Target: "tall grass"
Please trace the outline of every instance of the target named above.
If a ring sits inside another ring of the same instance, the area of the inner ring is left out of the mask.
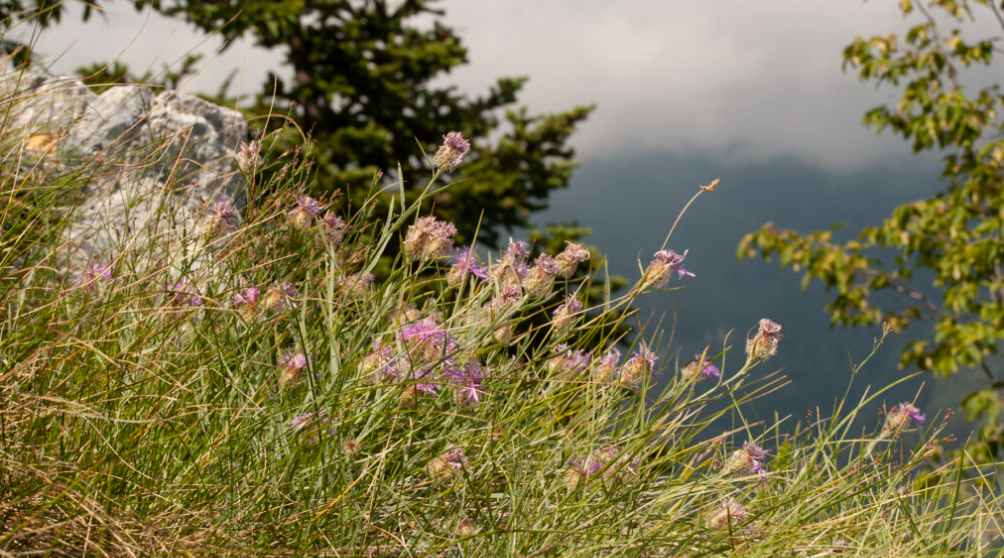
[[[768,323],[710,349],[695,362],[679,362],[658,328],[642,328],[627,338],[617,336],[636,299],[656,289],[686,287],[680,255],[663,251],[625,295],[582,310],[572,299],[582,286],[560,276],[584,256],[575,250],[531,261],[518,243],[500,253],[478,252],[450,263],[451,227],[427,217],[439,175],[458,161],[441,151],[427,170],[409,169],[410,180],[429,180],[418,200],[407,203],[384,178],[375,176],[368,203],[343,216],[324,211],[328,202],[302,197],[310,174],[291,154],[246,152],[241,165],[251,193],[239,223],[226,207],[209,207],[200,227],[158,231],[148,246],[129,241],[90,256],[90,268],[70,270],[64,229],[74,215],[65,201],[111,167],[106,158],[60,166],[31,151],[21,130],[5,129],[0,185],[3,200],[0,375],[0,556],[296,555],[367,556],[937,556],[997,556],[1002,550],[1000,473],[976,468],[964,455],[946,462],[937,418],[921,422],[912,406],[896,406],[883,417],[862,416],[865,403],[884,398],[880,389],[861,401],[837,400],[830,412],[805,420],[748,421],[755,398],[784,383],[764,363],[785,344]],[[163,246],[197,248],[165,260]],[[374,213],[379,197],[390,200],[389,212]]]

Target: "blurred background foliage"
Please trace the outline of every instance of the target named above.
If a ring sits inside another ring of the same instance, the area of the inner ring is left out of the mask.
[[[932,150],[944,152],[943,177],[948,186],[932,197],[901,205],[880,225],[863,229],[855,240],[834,242],[835,228],[807,233],[780,229],[769,223],[742,239],[737,254],[740,258],[776,256],[783,267],[804,273],[803,287],[819,279],[834,296],[827,307],[832,324],[852,327],[884,324],[898,332],[919,322],[933,323],[932,336],[908,343],[901,357],[901,367],[915,367],[948,378],[966,366],[983,369],[985,386],[967,396],[961,404],[969,419],[982,419],[975,450],[985,462],[1004,456],[1004,425],[999,418],[1004,392],[999,355],[1004,334],[1004,187],[1004,99],[998,82],[976,87],[973,69],[992,68],[1004,37],[1004,3],[994,0],[935,0],[928,2],[899,1],[903,16],[915,22],[906,33],[856,38],[843,52],[844,67],[856,72],[862,81],[894,88],[899,97],[895,104],[879,106],[867,112],[863,122],[878,132],[888,129],[911,143],[915,152]],[[1002,33],[972,38],[972,23],[989,19]]]

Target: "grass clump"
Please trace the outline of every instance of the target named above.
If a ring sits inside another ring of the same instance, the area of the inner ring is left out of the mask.
[[[289,154],[258,153],[258,141],[239,153],[250,196],[241,216],[230,206],[208,205],[201,227],[162,231],[150,239],[189,249],[173,259],[135,242],[122,243],[70,274],[60,227],[72,220],[72,210],[56,210],[53,183],[62,197],[87,188],[89,162],[42,172],[19,163],[24,141],[4,142],[3,287],[0,291],[0,556],[286,555],[383,556],[993,556],[1001,550],[1001,491],[996,472],[977,469],[964,456],[937,465],[931,457],[943,454],[940,426],[909,404],[897,405],[878,423],[861,416],[864,405],[881,397],[881,390],[858,402],[839,400],[828,416],[794,424],[746,421],[752,400],[784,383],[761,365],[782,348],[781,326],[765,319],[737,353],[728,343],[680,363],[655,329],[641,329],[633,339],[618,335],[637,297],[690,275],[679,253],[662,249],[628,294],[585,309],[577,296],[584,287],[569,280],[589,253],[571,244],[562,253],[531,256],[531,246],[515,241],[499,253],[453,246],[454,226],[427,214],[440,174],[462,163],[463,137],[449,133],[423,193],[411,203],[391,195],[388,213],[375,214],[376,201],[396,186],[375,176],[367,203],[344,216],[302,193],[310,188],[309,172]],[[261,186],[258,165],[282,169]]]

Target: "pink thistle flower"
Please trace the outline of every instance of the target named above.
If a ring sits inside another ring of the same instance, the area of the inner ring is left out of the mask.
[[[444,375],[449,381],[457,386],[458,394],[464,397],[463,402],[467,403],[472,401],[476,403],[481,403],[480,392],[484,391],[482,381],[485,376],[484,368],[477,361],[472,361],[463,366],[453,366],[447,367],[444,371]]]
[[[207,235],[211,237],[224,236],[233,233],[239,227],[240,215],[229,198],[225,196],[221,196],[219,200],[213,204],[209,217],[209,221],[206,230]]]
[[[583,311],[583,304],[573,294],[566,298],[564,303],[558,306],[553,315],[552,324],[555,329],[560,331],[567,329],[573,325],[577,318],[579,313]]]
[[[686,276],[694,277],[694,274],[686,270],[683,266],[683,262],[688,252],[688,249],[681,255],[672,250],[660,250],[655,254],[655,258],[650,264],[645,276],[645,287],[661,287],[667,284],[673,272],[677,272],[680,279]]]
[[[526,241],[518,240],[514,240],[510,238],[505,254],[508,257],[515,262],[520,261],[525,261],[529,254],[529,245]]]
[[[509,305],[518,302],[522,296],[522,290],[519,285],[507,285],[502,287],[499,294],[499,303],[498,307],[501,308]]]
[[[695,355],[695,359],[685,365],[680,371],[681,375],[684,380],[695,380],[699,381],[708,378],[721,378],[721,370],[708,359],[703,358],[702,355]]]
[[[560,267],[554,258],[546,254],[541,254],[535,261],[534,265],[527,271],[523,281],[523,286],[528,295],[532,298],[539,298],[549,293],[552,287],[554,281],[554,277],[557,273]]]
[[[113,268],[113,264],[96,264],[92,263],[73,281],[73,288],[78,288],[84,291],[92,291],[97,285],[96,281],[100,278],[110,282],[114,281]]]
[[[621,370],[620,379],[621,383],[628,384],[641,384],[645,377],[650,377],[654,372],[654,368],[658,357],[655,353],[642,345],[625,363]]]
[[[432,317],[428,317],[403,327],[398,333],[398,337],[407,344],[409,356],[419,362],[429,362],[441,359],[447,359],[457,353],[457,346],[444,329]]]
[[[555,346],[554,350],[557,354],[546,362],[546,367],[551,374],[562,376],[578,376],[588,368],[591,360],[591,354],[582,349],[574,350],[570,349],[567,344],[562,343]]]
[[[478,260],[473,247],[457,248],[453,256],[453,265],[447,278],[448,282],[451,286],[457,286],[463,283],[469,273],[483,280],[488,280],[488,275],[487,270]]]
[[[766,458],[768,451],[763,449],[758,445],[747,440],[741,449],[735,451],[722,468],[723,474],[727,475],[757,473],[763,479],[768,471],[766,464]]]
[[[463,448],[453,448],[430,460],[426,467],[427,474],[434,480],[441,480],[450,478],[459,473],[467,466],[468,460],[464,455]]]
[[[332,244],[339,245],[343,239],[345,230],[347,225],[341,217],[330,211],[326,211],[321,221],[323,227]]]
[[[604,354],[598,361],[596,369],[596,380],[600,382],[608,382],[613,379],[619,365],[621,357],[621,351],[615,348],[612,348]]]
[[[898,430],[910,426],[911,422],[922,424],[926,419],[926,415],[911,403],[907,402],[903,402],[894,406],[888,413],[886,417],[886,423],[884,428],[888,430]]]
[[[287,353],[281,356],[279,360],[280,366],[280,384],[287,387],[294,385],[299,382],[302,377],[302,372],[307,366],[307,356],[302,352],[298,352],[294,354]]]
[[[471,147],[470,142],[464,139],[461,132],[452,131],[443,137],[443,143],[434,155],[433,162],[437,168],[451,172],[457,168],[462,162],[465,155],[469,152]]]
[[[737,502],[731,498],[726,498],[722,503],[718,510],[709,518],[707,524],[710,529],[731,529],[746,519],[747,513],[745,509]]]
[[[233,300],[234,304],[241,305],[254,305],[259,300],[259,291],[258,287],[252,286],[247,288],[242,289],[238,294],[234,295]]]
[[[458,233],[454,224],[438,220],[433,217],[422,217],[409,227],[404,242],[405,253],[413,260],[426,260],[438,258],[447,255],[453,248],[453,237]]]
[[[179,281],[174,283],[170,282],[166,283],[166,291],[165,300],[174,304],[184,304],[193,307],[199,307],[204,305],[203,301],[197,296],[189,292],[185,286],[184,281]]]
[[[264,307],[269,310],[277,312],[281,312],[287,308],[296,308],[297,305],[294,299],[299,293],[293,284],[288,281],[283,283],[276,283],[267,289],[263,299]]]
[[[293,228],[299,231],[304,231],[310,228],[313,224],[313,220],[324,209],[317,200],[309,196],[303,195],[298,197],[297,202],[298,206],[289,213],[288,219]]]
[[[324,208],[316,199],[305,195],[297,197],[297,202],[300,208],[301,209],[312,217],[317,217]]]
[[[564,278],[569,278],[575,273],[580,263],[587,261],[591,258],[590,252],[578,244],[571,242],[567,242],[565,249],[554,259],[558,267],[556,274]]]
[[[258,165],[261,159],[260,154],[262,143],[260,139],[255,139],[250,142],[241,141],[239,148],[235,156],[238,165],[247,171],[252,169]]]

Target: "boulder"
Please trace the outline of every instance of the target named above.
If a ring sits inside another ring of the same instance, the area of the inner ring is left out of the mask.
[[[230,200],[238,210],[246,200],[244,180],[233,160],[249,129],[240,113],[193,96],[167,91],[156,94],[150,88],[139,86],[115,86],[97,96],[76,78],[50,76],[37,69],[22,71],[9,67],[0,72],[0,90],[11,106],[6,134],[18,133],[30,152],[33,146],[45,146],[26,160],[37,169],[83,172],[83,187],[66,197],[72,217],[65,241],[70,272],[82,269],[90,260],[110,261],[125,257],[127,252],[142,254],[147,262],[187,269],[199,267],[207,255],[202,227],[213,204],[222,199]]]

